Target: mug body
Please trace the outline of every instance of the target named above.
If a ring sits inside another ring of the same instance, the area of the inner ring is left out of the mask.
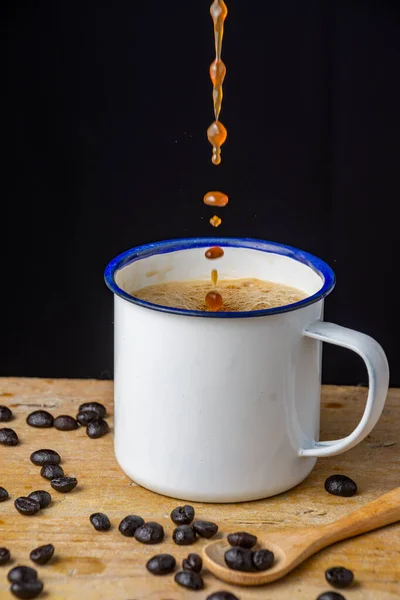
[[[237,502],[264,498],[287,490],[305,479],[315,464],[315,457],[300,457],[298,451],[319,438],[321,342],[303,336],[303,330],[309,323],[322,318],[324,296],[332,289],[334,282],[332,271],[320,260],[290,247],[254,240],[202,238],[161,242],[133,249],[114,259],[106,269],[106,281],[115,294],[114,336],[115,352],[115,453],[121,468],[135,482],[158,493],[189,501],[218,502]],[[134,291],[154,283],[210,278],[210,262],[204,259],[204,249],[212,245],[222,246],[226,255],[218,263],[220,279],[250,277],[279,282],[299,288],[309,294],[306,299],[286,307],[242,313],[201,313],[161,307],[133,298]]]

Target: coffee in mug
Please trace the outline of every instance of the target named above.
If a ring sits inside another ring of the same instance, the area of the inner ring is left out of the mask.
[[[175,281],[146,286],[136,291],[131,291],[133,296],[151,303],[158,305],[196,311],[209,311],[210,307],[206,300],[208,294],[219,293],[222,298],[221,312],[236,312],[262,310],[292,304],[308,297],[306,292],[291,286],[271,281],[266,281],[255,278],[239,278],[237,279],[228,279],[220,281],[215,288],[210,281],[199,280]]]

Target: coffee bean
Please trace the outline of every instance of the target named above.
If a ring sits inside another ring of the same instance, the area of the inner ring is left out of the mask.
[[[198,554],[194,553],[190,553],[187,558],[183,560],[182,565],[183,570],[191,570],[200,573],[202,568],[202,559]]]
[[[343,567],[333,567],[325,570],[325,578],[329,584],[336,588],[344,588],[349,586],[353,583],[354,575],[352,571],[347,569]]]
[[[14,596],[23,600],[29,600],[34,598],[42,592],[43,588],[43,583],[39,580],[34,580],[32,581],[23,582],[17,583],[13,583],[10,590]]]
[[[182,586],[192,590],[200,590],[204,588],[204,583],[202,577],[197,573],[193,571],[179,571],[175,576],[175,582]]]
[[[339,593],[332,591],[327,591],[329,592],[325,592],[318,596],[317,600],[345,600],[344,596]]]
[[[224,556],[226,564],[230,568],[234,570],[245,571],[252,571],[254,567],[253,564],[253,552],[249,549],[242,548],[238,547],[233,547],[226,551]]]
[[[54,427],[59,430],[64,431],[69,431],[74,430],[78,428],[78,422],[72,417],[68,415],[60,415],[54,419]]]
[[[188,545],[193,544],[196,540],[196,534],[193,529],[190,525],[180,525],[174,529],[173,534],[173,538],[174,542],[178,545]]]
[[[46,564],[52,557],[54,553],[55,547],[51,544],[46,544],[48,545],[43,545],[31,551],[30,555],[30,559],[34,562],[41,565]]]
[[[141,517],[134,515],[130,515],[121,520],[119,526],[119,530],[121,534],[127,537],[133,537],[137,528],[144,525],[144,521]]]
[[[89,422],[86,430],[88,437],[95,439],[99,438],[109,432],[109,426],[107,422],[101,419],[97,419],[99,420]]]
[[[40,471],[41,476],[49,480],[64,477],[64,473],[63,468],[59,465],[49,464],[43,465]]]
[[[171,519],[175,524],[180,525],[186,524],[187,525],[191,523],[194,519],[195,511],[193,507],[189,505],[182,506],[178,506],[172,511],[170,515]]]
[[[252,558],[253,564],[256,570],[261,571],[267,570],[273,565],[274,561],[274,553],[267,549],[260,549],[262,550],[255,551]]]
[[[2,487],[0,487],[0,502],[2,502],[8,499],[9,495],[6,489]]]
[[[57,465],[60,463],[61,459],[60,455],[56,451],[49,449],[41,449],[36,451],[31,454],[30,459],[33,464],[41,466],[46,465]]]
[[[8,549],[3,547],[4,548],[0,548],[0,566],[5,564],[9,561],[11,557],[10,552]]]
[[[71,491],[77,486],[78,482],[75,477],[62,477],[60,478],[56,478],[50,481],[52,487],[57,491],[62,493],[66,493]]]
[[[19,440],[17,435],[14,430],[13,430],[9,428],[4,428],[0,429],[0,444],[2,444],[8,446],[15,446],[17,445]]]
[[[163,527],[159,524],[154,522],[148,522],[143,525],[137,528],[134,535],[135,539],[140,542],[146,544],[153,544],[161,542],[164,538],[164,531]]]
[[[36,490],[38,491],[31,492],[27,497],[36,501],[40,504],[40,509],[47,508],[50,504],[52,499],[50,494],[47,491],[43,490]]]
[[[90,521],[95,529],[98,531],[108,531],[111,527],[111,523],[108,517],[108,516],[103,513],[95,513],[90,516]]]
[[[53,416],[48,412],[44,410],[38,410],[29,414],[26,420],[27,424],[33,427],[40,428],[49,428],[53,426],[54,420]]]
[[[338,496],[346,497],[350,497],[357,493],[357,484],[353,480],[346,476],[342,475],[331,475],[325,482],[325,490],[331,494]]]
[[[161,575],[168,574],[174,571],[176,564],[176,560],[172,555],[168,554],[158,554],[150,559],[146,564],[146,567],[148,571],[155,575]]]
[[[238,547],[247,548],[247,549],[251,548],[257,544],[257,537],[249,533],[245,532],[236,532],[228,535],[227,539],[230,545]]]
[[[11,583],[16,583],[23,582],[32,581],[37,579],[37,571],[31,567],[23,566],[17,566],[10,570],[7,575],[8,579]]]
[[[14,502],[16,509],[22,514],[27,516],[31,516],[39,512],[40,508],[40,503],[35,500],[30,498],[24,497],[18,497]]]
[[[0,422],[7,422],[11,420],[12,418],[12,412],[8,407],[1,405],[0,406]]]
[[[76,419],[80,425],[85,426],[92,421],[97,420],[99,419],[99,415],[96,411],[90,410],[83,410],[85,411],[81,411],[77,414]]]
[[[193,528],[196,533],[200,536],[208,539],[214,536],[218,531],[218,525],[214,523],[200,520],[195,520],[193,523]]]
[[[97,413],[102,420],[106,417],[106,409],[104,405],[100,403],[96,402],[86,402],[88,403],[84,403],[79,406],[79,412],[88,411],[93,411]]]
[[[224,591],[220,591],[214,593],[207,597],[207,600],[240,600],[235,595],[229,592]]]

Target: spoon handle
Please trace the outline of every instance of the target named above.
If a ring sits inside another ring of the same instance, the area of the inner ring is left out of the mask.
[[[351,513],[347,516],[327,525],[322,528],[323,531],[320,540],[323,548],[336,542],[377,529],[384,526],[400,521],[400,487],[399,487],[381,496],[374,501]]]

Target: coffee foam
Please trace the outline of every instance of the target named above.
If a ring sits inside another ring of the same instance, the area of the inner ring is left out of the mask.
[[[147,286],[131,293],[135,297],[158,305],[194,311],[209,311],[204,300],[207,293],[214,290],[220,293],[223,299],[223,304],[219,312],[243,312],[267,309],[294,303],[307,297],[306,293],[298,289],[284,284],[251,278],[243,279],[222,280],[214,287],[210,281],[197,280],[175,281]]]

